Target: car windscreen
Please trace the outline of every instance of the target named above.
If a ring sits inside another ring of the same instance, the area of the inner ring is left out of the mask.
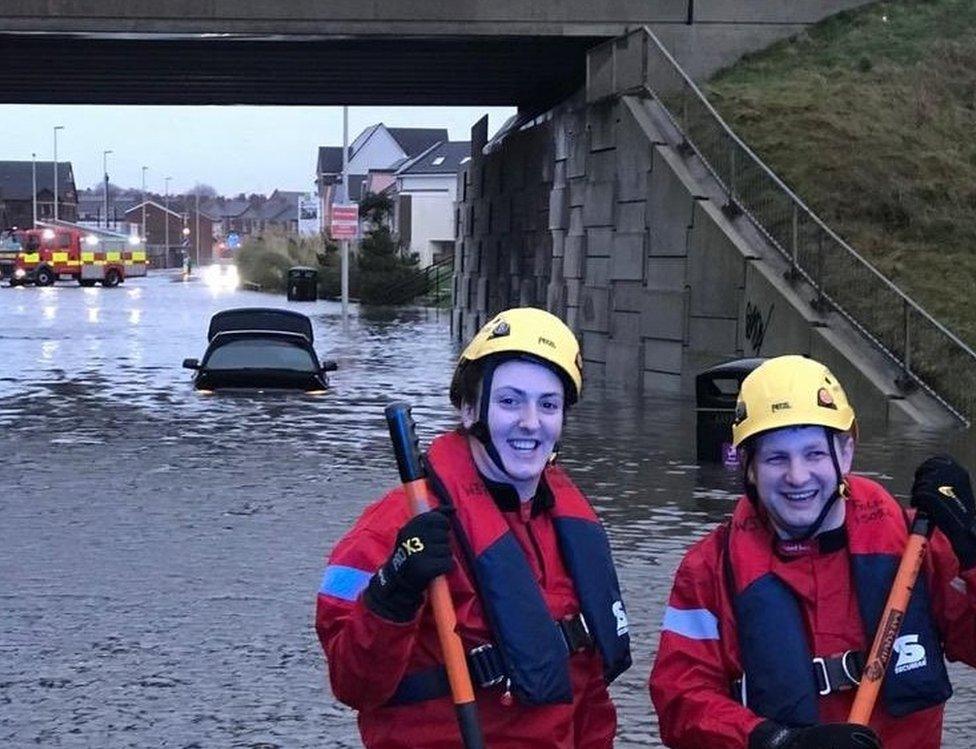
[[[308,351],[297,345],[286,341],[263,339],[240,339],[227,342],[213,350],[204,364],[206,370],[270,369],[314,373],[319,367]]]

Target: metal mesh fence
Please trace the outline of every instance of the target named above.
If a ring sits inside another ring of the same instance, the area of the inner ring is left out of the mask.
[[[616,55],[634,57],[633,45],[642,43],[643,87],[660,103],[689,148],[695,151],[726,193],[730,208],[744,213],[754,225],[791,264],[791,272],[809,283],[816,297],[812,301],[819,309],[837,311],[903,370],[897,384],[906,390],[922,386],[967,424],[976,414],[976,353],[882,275],[824,224],[729,128],[653,34],[645,28],[613,41],[610,66],[616,66]]]

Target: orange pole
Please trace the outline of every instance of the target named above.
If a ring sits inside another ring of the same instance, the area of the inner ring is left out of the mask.
[[[910,598],[923,564],[932,528],[929,518],[920,512],[916,516],[898,569],[874,638],[849,715],[848,722],[868,726],[890,660],[894,644],[900,631]]]
[[[484,741],[478,718],[477,708],[463,644],[456,631],[457,622],[446,578],[440,575],[429,584],[428,594],[442,651],[464,749],[484,749]],[[426,479],[426,470],[420,455],[419,444],[409,406],[404,403],[394,403],[386,408],[385,412],[401,479],[411,511],[414,515],[430,511],[433,505]]]
[[[445,577],[440,575],[432,581],[428,589],[428,593],[436,624],[440,643],[445,659],[445,665],[455,705],[474,702],[474,695],[462,642],[456,631],[456,617]],[[431,507],[426,480],[418,479],[404,484],[412,512],[416,515],[428,511]]]

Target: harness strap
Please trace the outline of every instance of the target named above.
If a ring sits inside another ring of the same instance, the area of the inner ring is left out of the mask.
[[[385,703],[386,707],[417,703],[442,697],[451,693],[444,665],[439,665],[409,674],[402,679],[392,697]],[[507,681],[508,675],[500,648],[491,643],[485,643],[470,650],[467,654],[468,667],[474,685],[483,690]],[[553,622],[563,636],[569,655],[594,647],[594,642],[582,613]]]
[[[864,653],[860,651],[849,650],[838,656],[824,657],[814,657],[811,662],[816,679],[819,696],[825,696],[835,692],[844,691],[855,688],[859,685],[865,661]],[[731,690],[732,696],[743,705],[747,705],[745,686],[746,678],[744,674],[742,678],[733,680]]]

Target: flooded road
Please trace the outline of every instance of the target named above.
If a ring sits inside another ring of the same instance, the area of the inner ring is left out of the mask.
[[[0,438],[5,480],[0,503],[0,740],[10,746],[359,747],[354,713],[332,699],[313,625],[314,600],[326,552],[370,500],[397,482],[382,411],[392,399],[411,401],[423,442],[455,422],[446,391],[458,349],[450,339],[447,314],[415,309],[393,312],[358,310],[344,333],[338,303],[293,304],[254,292],[214,292],[202,283],[176,283],[159,275],[109,290],[69,287],[0,290]],[[631,619],[636,665],[612,689],[620,710],[619,747],[660,747],[645,685],[670,581],[683,551],[724,517],[738,492],[735,472],[695,464],[693,403],[646,398],[590,387],[569,419],[562,460],[592,500],[608,526]],[[322,396],[203,396],[193,391],[182,358],[202,356],[209,316],[222,308],[256,305],[294,308],[313,318],[318,355],[339,361],[330,392]],[[915,465],[935,449],[949,448],[972,467],[976,460],[971,436],[888,429],[865,418],[856,467],[904,497]],[[948,706],[945,748],[976,747],[976,674],[952,665],[956,695]]]

